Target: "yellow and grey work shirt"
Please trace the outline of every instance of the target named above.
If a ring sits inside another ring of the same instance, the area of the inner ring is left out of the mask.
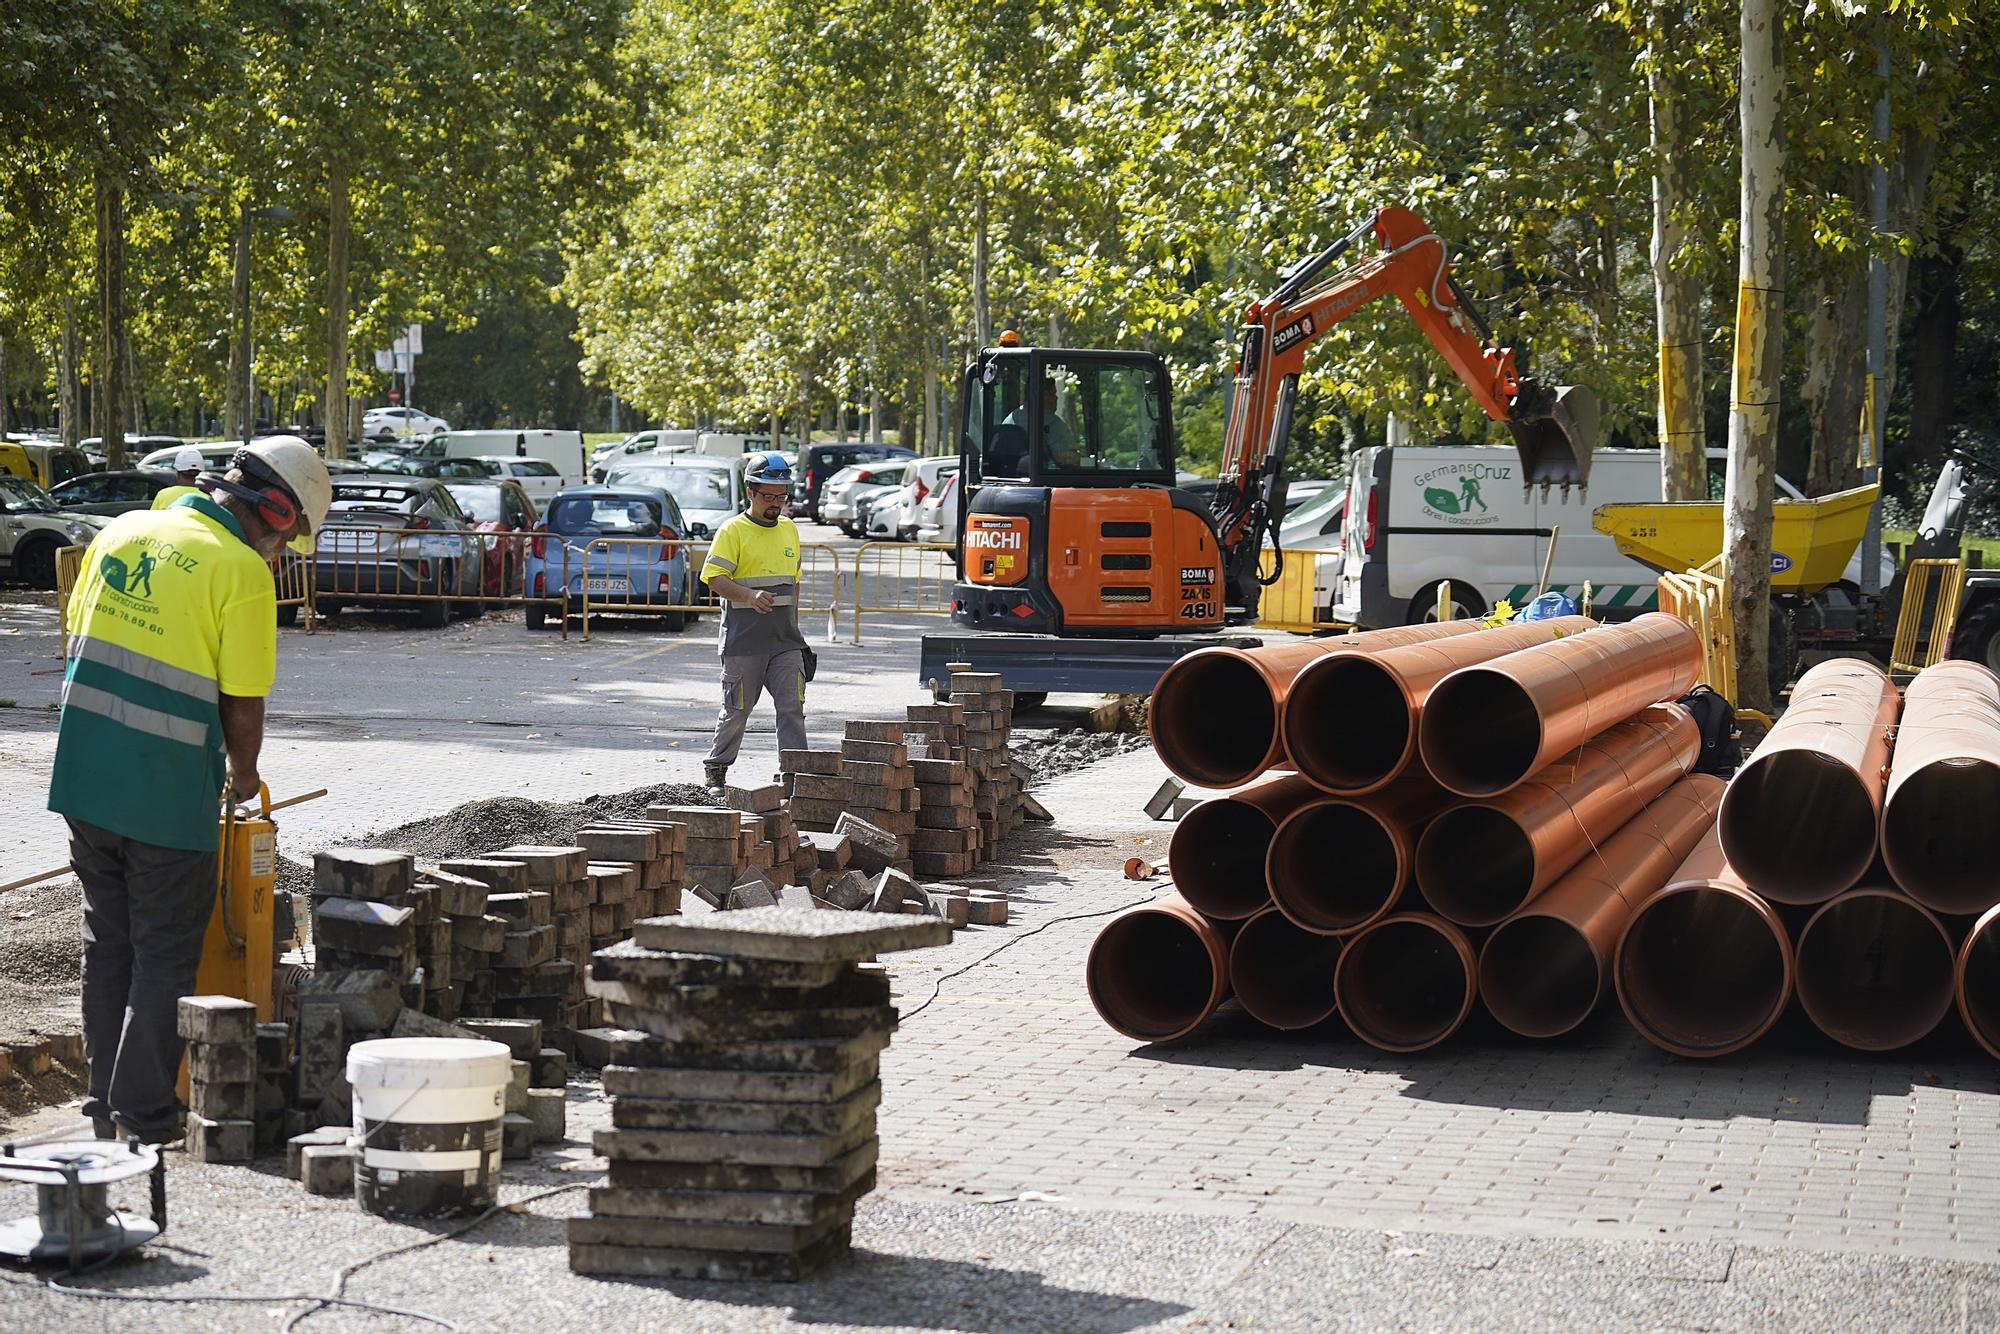
[[[724,523],[714,538],[700,575],[704,581],[723,575],[748,588],[770,592],[774,606],[768,614],[750,607],[729,603],[724,606],[720,634],[720,656],[763,656],[806,647],[796,621],[801,566],[800,541],[795,523],[782,517],[767,526],[742,513]]]
[[[69,652],[48,808],[139,842],[187,851],[215,850],[218,806],[226,771],[220,696],[267,696],[275,674],[275,591],[270,569],[251,547],[234,515],[198,494],[162,510],[127,513],[109,524],[89,546],[65,612]]]

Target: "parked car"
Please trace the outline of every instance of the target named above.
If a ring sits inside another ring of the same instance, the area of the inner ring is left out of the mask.
[[[686,548],[677,544],[687,532],[688,522],[671,493],[660,487],[629,482],[564,488],[549,505],[546,519],[530,544],[525,574],[530,597],[552,597],[560,590],[566,610],[581,603],[587,590],[592,611],[645,610],[679,603],[680,610],[655,611],[668,631],[684,629],[693,592]],[[549,608],[533,602],[525,610],[529,629],[543,628]],[[593,548],[597,539],[655,539],[610,542]]]
[[[443,627],[454,613],[477,614],[481,609],[485,542],[474,531],[474,525],[442,482],[429,478],[371,475],[333,476],[331,511],[315,535],[317,604],[328,614],[335,614],[347,603],[376,604],[392,609],[414,609],[422,626]],[[401,600],[421,593],[427,600]]]
[[[480,466],[488,477],[509,479],[519,483],[539,507],[545,508],[564,487],[564,482],[557,465],[544,459],[509,456],[492,455],[475,457],[470,461]]]
[[[370,467],[370,471],[385,475],[403,475],[424,477],[450,481],[492,480],[495,475],[494,466],[475,459],[427,459],[406,456],[383,461]]]
[[[166,434],[129,434],[124,435],[124,445],[129,468],[131,460],[145,456],[162,449],[177,449],[188,443],[184,438]],[[108,466],[108,454],[100,437],[89,437],[81,440],[77,446],[86,456],[93,469],[100,469]]]
[[[917,509],[942,482],[943,477],[957,473],[959,462],[957,456],[931,456],[914,459],[909,465],[908,479],[902,488],[876,501],[871,508],[865,530],[867,536],[914,542],[919,527]]]
[[[447,481],[447,488],[476,530],[485,536],[483,593],[491,598],[515,596],[524,585],[523,578],[529,538],[538,521],[536,507],[524,488],[511,478]]]
[[[917,508],[917,541],[928,544],[957,542],[959,535],[959,488],[961,474],[955,470],[945,474],[942,481]]]
[[[609,483],[659,487],[673,495],[686,521],[689,536],[707,539],[744,507],[740,460],[691,454],[648,458],[619,466],[606,476]]]
[[[427,440],[452,429],[447,421],[414,408],[385,406],[368,409],[362,418],[362,432],[364,439],[374,440],[400,438]]]
[[[862,537],[862,515],[857,511],[856,502],[885,490],[893,490],[907,483],[911,459],[893,459],[850,465],[829,478],[820,495],[819,511],[822,522],[838,526],[850,536]]]
[[[816,522],[825,522],[818,507],[824,486],[833,475],[854,464],[885,459],[915,457],[914,452],[901,446],[854,442],[840,442],[826,445],[811,445],[803,452],[804,466],[798,470],[794,488],[794,506],[798,513],[808,515]]]
[[[50,490],[50,495],[60,507],[71,512],[113,516],[131,511],[149,509],[159,491],[179,483],[176,474],[169,470],[149,469],[132,469],[115,472],[92,472],[65,482]]]
[[[668,430],[641,430],[622,440],[598,446],[593,452],[590,460],[591,480],[602,482],[608,470],[623,462],[644,456],[694,453],[699,433],[692,430]]]
[[[1345,480],[1315,478],[1289,479],[1286,484],[1286,517],[1288,518],[1304,505],[1331,489],[1345,490]]]
[[[241,447],[241,441],[205,441],[196,445],[202,456],[204,470],[225,471],[230,461]],[[161,469],[172,472],[176,453],[186,445],[182,442],[169,447],[156,449],[140,458],[135,466],[143,470]]]
[[[64,512],[42,488],[26,478],[0,474],[0,577],[26,582],[40,588],[56,587],[56,553],[66,545],[87,545],[108,521],[108,517]]]

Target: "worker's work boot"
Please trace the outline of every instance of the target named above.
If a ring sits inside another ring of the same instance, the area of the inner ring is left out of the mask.
[[[727,766],[704,764],[705,785],[710,792],[718,796],[722,795],[726,789]]]

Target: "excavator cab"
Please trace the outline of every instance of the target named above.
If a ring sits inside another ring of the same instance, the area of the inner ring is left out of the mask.
[[[1058,634],[1152,635],[1208,628],[1222,623],[1220,564],[1213,523],[1194,497],[1176,490],[1169,372],[1158,356],[1141,352],[1030,347],[1004,342],[981,351],[964,374],[961,391],[960,567],[952,614],[961,625]]]

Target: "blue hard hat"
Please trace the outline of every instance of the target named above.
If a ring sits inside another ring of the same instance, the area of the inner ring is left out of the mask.
[[[774,451],[759,451],[748,456],[745,467],[744,480],[746,485],[790,485],[793,481],[793,473],[790,465],[781,453]]]

